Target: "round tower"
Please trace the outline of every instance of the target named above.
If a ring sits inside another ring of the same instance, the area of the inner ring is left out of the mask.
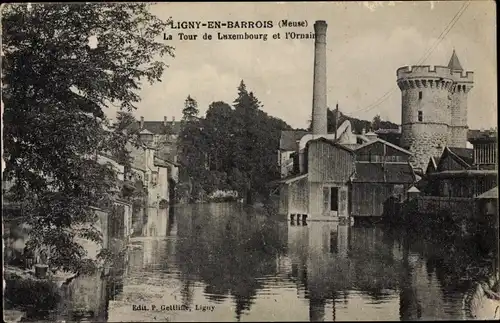
[[[397,73],[397,83],[402,93],[402,125],[401,146],[409,150],[413,153],[411,162],[414,167],[425,169],[430,157],[440,155],[447,144],[451,119],[450,108],[451,99],[450,90],[454,84],[454,80],[449,68],[444,66],[414,66],[398,68]]]
[[[454,83],[450,91],[451,98],[450,109],[451,118],[449,130],[449,135],[448,146],[453,147],[459,147],[466,148],[468,127],[467,118],[467,111],[468,107],[467,102],[468,93],[473,86],[473,72],[469,71],[465,73],[454,50],[452,56],[450,59],[448,66],[452,75]]]

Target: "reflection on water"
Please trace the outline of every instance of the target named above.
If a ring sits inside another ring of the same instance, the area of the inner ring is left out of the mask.
[[[359,228],[333,222],[309,222],[305,225],[292,225],[285,221],[277,221],[236,204],[227,203],[180,206],[149,218],[142,229],[143,235],[132,239],[126,274],[104,293],[102,289],[87,288],[87,293],[83,294],[84,286],[76,285],[72,295],[85,295],[87,302],[107,303],[107,314],[98,318],[110,321],[281,321],[369,320],[463,319],[462,298],[474,277],[463,279],[460,269],[439,248],[405,234],[391,233],[377,227]],[[81,299],[69,301],[75,309]],[[164,311],[151,310],[153,305],[157,308]],[[149,310],[133,310],[142,307]]]

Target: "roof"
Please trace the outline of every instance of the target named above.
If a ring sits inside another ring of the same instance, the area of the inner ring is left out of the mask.
[[[448,64],[448,68],[449,68],[453,71],[463,71],[463,69],[457,56],[455,51],[454,49],[452,55]]]
[[[447,147],[451,153],[463,160],[468,166],[469,166],[473,164],[473,149],[468,148],[454,147]]]
[[[290,184],[296,181],[307,177],[308,173],[303,173],[305,174],[297,174],[289,176],[279,180],[273,181],[272,183]]]
[[[440,156],[431,156],[430,159],[429,163],[433,163],[432,164],[434,167],[434,169],[437,169],[437,166],[439,162],[440,158]]]
[[[356,173],[353,182],[389,183],[413,183],[415,180],[415,176],[412,168],[409,164],[375,163],[356,163]]]
[[[143,129],[147,129],[149,131],[154,134],[163,134],[165,122],[163,121],[144,121],[144,125]],[[167,121],[167,125],[169,125],[171,130],[172,130],[173,134],[179,134],[181,129],[181,121]],[[140,126],[141,121],[137,121]]]
[[[339,144],[351,150],[355,150],[356,149],[360,146],[362,145],[360,144],[345,144],[341,143]]]
[[[339,141],[330,140],[323,137],[318,137],[320,138],[313,139],[307,142],[306,146],[309,146],[310,143],[315,142],[321,141],[327,143],[331,145],[342,149],[347,151],[351,153],[354,153],[354,150],[348,147],[347,146],[347,145],[339,143]]]
[[[280,150],[291,151],[292,151],[296,150],[297,145],[297,141],[301,139],[304,135],[310,133],[304,130],[283,130],[282,132],[281,130],[280,145]]]
[[[381,142],[393,148],[403,152],[409,155],[411,155],[413,154],[409,151],[403,148],[384,140],[379,138],[378,138],[371,141],[365,143],[356,148],[357,149],[359,149],[367,146],[377,142]]]
[[[476,197],[478,199],[498,199],[498,187],[494,187],[488,191]]]
[[[142,129],[140,132],[140,134],[154,134],[152,132],[147,129]]]
[[[469,130],[467,134],[467,140],[472,143],[476,141],[483,141],[481,140],[488,141],[493,141],[497,140],[498,134],[496,129],[494,130]]]
[[[484,170],[468,169],[466,170],[450,170],[433,173],[429,174],[430,177],[446,178],[461,177],[465,177],[486,176],[497,176],[499,171],[495,170]]]
[[[379,129],[375,131],[375,134],[401,134],[401,133],[400,129]]]
[[[421,191],[417,188],[418,187],[413,186],[411,187],[409,187],[411,188],[406,191],[409,193],[417,193]]]

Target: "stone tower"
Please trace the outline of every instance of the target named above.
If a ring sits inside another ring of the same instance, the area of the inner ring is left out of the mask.
[[[401,146],[411,151],[414,155],[412,159],[412,165],[417,168],[425,168],[430,157],[440,155],[445,146],[458,147],[465,147],[467,139],[467,94],[473,84],[473,72],[464,73],[454,50],[448,66],[422,66],[402,67],[397,70],[397,83],[402,93],[402,127]]]
[[[451,117],[448,146],[453,147],[459,147],[466,148],[468,127],[467,122],[467,101],[468,93],[473,86],[473,72],[467,72],[463,75],[463,69],[454,50],[448,65],[453,76],[454,82],[450,91],[451,99],[450,109]]]

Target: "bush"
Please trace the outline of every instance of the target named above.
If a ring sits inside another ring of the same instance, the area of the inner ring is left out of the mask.
[[[57,285],[53,282],[48,280],[40,280],[29,277],[22,277],[16,274],[12,274],[6,273],[5,278],[5,289],[4,293],[5,305],[10,308],[22,309],[30,314],[29,315],[45,314],[56,308],[61,298],[59,292]]]

